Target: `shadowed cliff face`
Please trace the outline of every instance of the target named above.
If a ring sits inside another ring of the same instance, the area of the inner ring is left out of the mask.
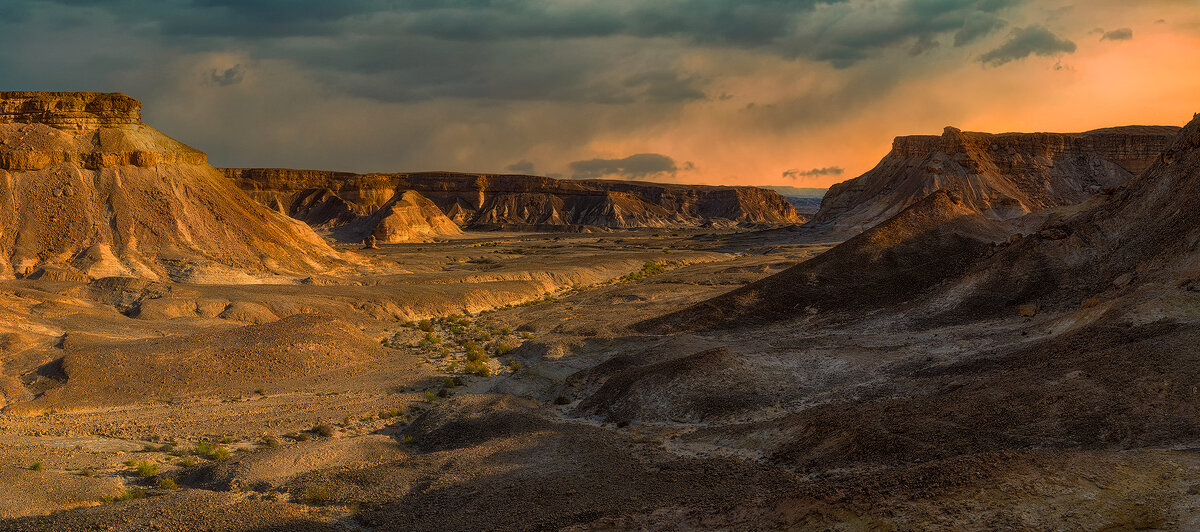
[[[253,282],[262,274],[300,274],[325,269],[338,255],[305,226],[259,206],[206,163],[206,155],[167,136],[140,122],[140,103],[124,94],[0,92],[0,276],[26,275],[82,278],[118,275],[203,282]]]
[[[1038,133],[1014,133],[996,134],[965,132],[950,127],[940,136],[908,136],[895,138],[892,150],[875,168],[859,177],[833,186],[823,199],[820,211],[813,218],[814,224],[831,225],[844,231],[858,232],[883,221],[937,190],[946,189],[961,197],[966,205],[987,217],[1004,220],[1018,217],[1047,208],[1076,204],[1108,187],[1119,185],[1146,170],[1180,129],[1172,126],[1132,126],[1097,130],[1078,134]]]
[[[279,169],[224,169],[225,173],[244,190],[264,204],[316,225],[329,223],[335,216],[309,216],[308,199],[318,195],[324,203],[331,194],[347,205],[338,209],[360,215],[369,214],[381,207],[399,191],[412,190],[433,201],[447,216],[464,227],[483,229],[530,229],[549,230],[584,227],[627,228],[658,227],[685,227],[712,224],[789,224],[803,221],[792,206],[776,192],[752,187],[727,187],[679,185],[601,180],[562,180],[535,176],[513,175],[464,174],[441,172],[380,174],[367,174]]]

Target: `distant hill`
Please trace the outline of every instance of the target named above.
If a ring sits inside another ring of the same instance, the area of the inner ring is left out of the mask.
[[[518,230],[586,230],[590,228],[616,229],[797,224],[807,220],[778,192],[747,186],[704,186],[609,180],[569,180],[523,175],[440,172],[358,174],[342,172],[261,168],[224,169],[226,176],[261,203],[282,212],[308,221],[308,198],[319,196],[325,201],[336,199],[348,211],[362,216],[375,211],[400,191],[413,191],[428,199],[462,228]]]

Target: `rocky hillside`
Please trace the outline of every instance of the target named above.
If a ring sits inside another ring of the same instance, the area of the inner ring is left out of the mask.
[[[858,315],[867,310],[905,302],[943,282],[967,271],[979,260],[993,252],[997,243],[1009,238],[1010,228],[1001,222],[981,215],[959,197],[945,190],[939,190],[885,221],[815,257],[776,274],[696,305],[639,324],[638,328],[646,332],[669,333],[715,328],[729,328],[795,319],[807,316]]]
[[[397,191],[412,190],[433,201],[444,213],[461,226],[474,229],[557,230],[596,227],[617,229],[747,224],[792,224],[804,221],[783,197],[772,191],[751,187],[697,186],[602,180],[564,180],[533,176],[447,173],[443,172],[374,174],[278,169],[225,169],[225,174],[259,202],[313,224],[337,224],[359,215],[369,215],[389,201]],[[313,197],[321,207],[314,216]]]
[[[1172,126],[1130,126],[1096,130],[1077,134],[1043,133],[1012,133],[996,134],[965,132],[948,126],[941,136],[926,135],[897,137],[889,154],[873,169],[863,175],[831,187],[811,225],[829,227],[850,232],[859,232],[887,219],[936,190],[952,190],[972,209],[990,218],[1010,219],[1047,208],[1079,203],[1108,187],[1122,184],[1147,169],[1180,129]]]
[[[0,275],[81,279],[116,275],[198,282],[252,282],[264,275],[300,274],[321,270],[340,259],[336,253],[304,225],[259,206],[208,164],[205,154],[168,137],[141,122],[140,102],[122,94],[23,92],[0,92]]]

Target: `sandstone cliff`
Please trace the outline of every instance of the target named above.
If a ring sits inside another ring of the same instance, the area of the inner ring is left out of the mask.
[[[1147,169],[1179,130],[1174,126],[1131,126],[1097,130],[1075,134],[1041,133],[1014,133],[996,134],[965,132],[948,126],[941,136],[905,136],[895,138],[891,152],[874,168],[861,176],[830,187],[810,225],[854,232],[861,231],[887,219],[936,190],[952,190],[969,207],[990,218],[1010,219],[1047,208],[1079,203],[1105,188],[1121,184]]]
[[[804,221],[783,197],[772,191],[751,187],[729,187],[663,184],[601,180],[573,181],[534,176],[449,173],[445,172],[370,174],[279,169],[224,169],[227,176],[264,205],[272,206],[312,224],[335,224],[351,215],[367,215],[382,207],[397,191],[412,190],[433,201],[446,215],[463,227],[482,229],[546,230],[587,227],[619,228],[684,227],[724,222],[732,224],[790,224]],[[313,205],[321,205],[315,217]]]
[[[266,274],[298,274],[324,269],[339,256],[305,225],[261,207],[206,163],[206,155],[168,137],[141,122],[140,102],[122,94],[23,92],[0,92],[0,276],[48,274],[82,279],[117,275],[202,282],[251,282]]]

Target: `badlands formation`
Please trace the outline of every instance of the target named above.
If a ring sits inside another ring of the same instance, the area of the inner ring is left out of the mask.
[[[1007,220],[1045,209],[1080,203],[1092,195],[1125,182],[1147,169],[1178,132],[1178,127],[1158,126],[1130,126],[1109,128],[1075,134],[1045,133],[1013,133],[995,134],[966,132],[947,126],[941,136],[927,135],[895,137],[891,152],[873,169],[863,175],[830,187],[811,225],[832,227],[840,231],[862,231],[884,221],[937,190],[948,190],[955,193],[967,207],[991,218]]]
[[[805,221],[788,201],[774,191],[751,187],[726,187],[601,180],[565,180],[534,176],[432,172],[405,174],[356,174],[340,172],[280,169],[224,169],[225,174],[259,202],[313,224],[341,224],[353,218],[350,213],[365,214],[378,209],[399,191],[413,191],[427,198],[463,228],[488,230],[549,231],[582,231],[598,229],[675,228],[706,226],[765,225],[792,224]],[[319,205],[317,217],[311,214],[314,204]]]
[[[342,259],[308,227],[259,206],[208,165],[205,154],[168,137],[141,122],[140,102],[121,94],[0,92],[0,277],[37,276],[82,279],[116,276],[130,276],[160,280],[218,282],[252,281],[265,275],[303,275],[324,271]]]
[[[0,283],[0,469],[8,496],[0,500],[0,530],[779,530],[1195,529],[1200,526],[1200,399],[1196,392],[1200,258],[1200,118],[1183,128],[1120,128],[1078,135],[948,134],[899,143],[878,169],[830,191],[812,230],[779,195],[744,187],[706,187],[474,174],[366,174],[289,170],[212,170],[204,157],[139,123],[136,102],[122,95],[4,93],[4,258],[13,274]]]

